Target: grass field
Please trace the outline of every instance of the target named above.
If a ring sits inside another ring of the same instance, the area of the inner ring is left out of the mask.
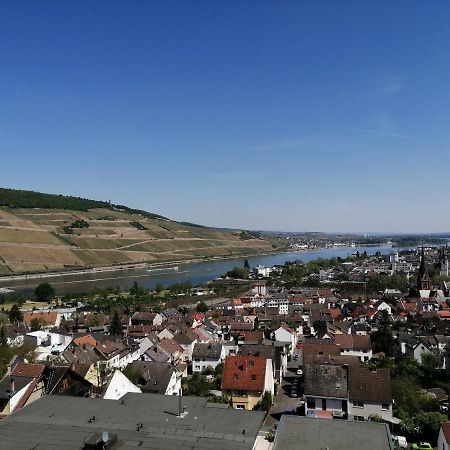
[[[3,228],[0,228],[0,242],[26,243],[47,244],[61,244],[62,242],[55,236],[48,231],[41,231],[19,230]]]

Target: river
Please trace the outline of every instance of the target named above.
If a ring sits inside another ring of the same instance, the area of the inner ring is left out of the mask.
[[[236,266],[243,266],[244,258],[235,258],[231,259],[178,264],[178,271],[170,266],[157,268],[121,269],[102,272],[55,276],[42,278],[23,279],[11,281],[0,280],[0,286],[13,289],[24,294],[30,294],[39,283],[48,282],[53,285],[57,294],[61,295],[71,292],[88,292],[95,288],[118,287],[125,289],[129,289],[135,281],[147,288],[152,289],[160,282],[164,287],[175,283],[188,282],[197,285],[207,282],[219,277]],[[297,260],[308,262],[319,258],[346,257],[358,251],[361,253],[365,251],[369,254],[373,254],[378,251],[382,254],[388,254],[393,248],[389,246],[369,246],[367,247],[352,247],[330,248],[256,256],[247,258],[251,267],[259,265],[270,267],[274,265]]]

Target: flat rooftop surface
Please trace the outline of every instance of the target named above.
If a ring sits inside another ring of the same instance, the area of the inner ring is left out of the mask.
[[[290,416],[283,416],[278,427],[273,450],[298,450],[302,449],[313,450],[348,450],[352,449],[365,450],[394,450],[388,426],[384,424],[341,420],[326,419]]]
[[[15,413],[0,421],[0,447],[5,450],[30,449],[61,450],[82,449],[85,441],[98,431],[117,435],[118,443],[112,449],[134,449],[138,448],[176,450],[198,449],[211,450],[251,450],[264,417],[264,412],[242,411],[231,409],[217,408],[206,403],[206,399],[199,397],[183,397],[183,404],[186,408],[187,413],[182,419],[178,415],[179,396],[168,396],[153,394],[140,394],[128,393],[120,400],[91,399],[56,395],[43,397]],[[140,423],[144,424],[138,432],[137,428]],[[88,422],[94,415],[96,420]]]

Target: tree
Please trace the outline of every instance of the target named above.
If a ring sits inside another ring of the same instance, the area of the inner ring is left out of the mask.
[[[9,319],[11,323],[23,322],[23,314],[20,310],[18,305],[17,304],[13,304],[9,312]]]
[[[244,263],[244,267],[245,269],[250,270],[250,267],[248,259],[245,259]]]
[[[41,321],[37,318],[36,317],[32,319],[30,323],[30,327],[32,332],[41,330]]]
[[[55,292],[53,286],[49,283],[40,283],[36,288],[34,292],[35,295],[38,300],[43,302],[47,302],[50,300],[54,298]]]
[[[426,353],[422,355],[422,361],[420,367],[422,373],[422,377],[424,386],[428,388],[433,386],[438,374],[439,370],[441,366],[440,359],[438,355],[433,353]]]
[[[155,287],[155,291],[158,293],[161,293],[164,289],[164,287],[162,283],[157,283]]]
[[[3,325],[0,330],[0,347],[3,347],[7,346],[7,340],[5,330]]]
[[[249,274],[249,272],[246,268],[240,267],[234,267],[234,268],[226,273],[227,278],[244,279],[248,278]]]
[[[204,301],[202,301],[198,303],[196,307],[196,311],[202,313],[206,313],[209,309],[207,305]]]
[[[375,337],[374,344],[374,350],[377,352],[384,352],[387,357],[394,356],[397,350],[396,344],[391,330],[391,324],[389,316],[387,310],[382,310],[379,314],[379,322],[378,331]]]
[[[116,310],[114,314],[109,327],[109,331],[110,335],[120,335],[121,337],[123,329],[122,325],[118,311]]]
[[[262,397],[260,402],[257,403],[253,409],[256,410],[264,411],[269,412],[272,405],[272,396],[270,392],[266,391],[265,391]]]
[[[206,396],[209,392],[211,388],[211,384],[207,381],[206,376],[196,373],[190,378],[185,381],[185,385],[184,390],[187,395],[200,396]]]

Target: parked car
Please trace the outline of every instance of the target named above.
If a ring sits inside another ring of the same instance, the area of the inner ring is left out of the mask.
[[[415,443],[411,445],[411,449],[414,450],[433,450],[433,448],[430,443],[426,442],[421,442],[419,443]]]
[[[406,437],[402,436],[397,436],[393,435],[392,437],[394,442],[394,444],[396,444],[395,448],[398,449],[408,449],[408,445]]]
[[[302,374],[303,376],[303,371],[300,367],[298,370],[297,368],[296,374],[301,376]]]

